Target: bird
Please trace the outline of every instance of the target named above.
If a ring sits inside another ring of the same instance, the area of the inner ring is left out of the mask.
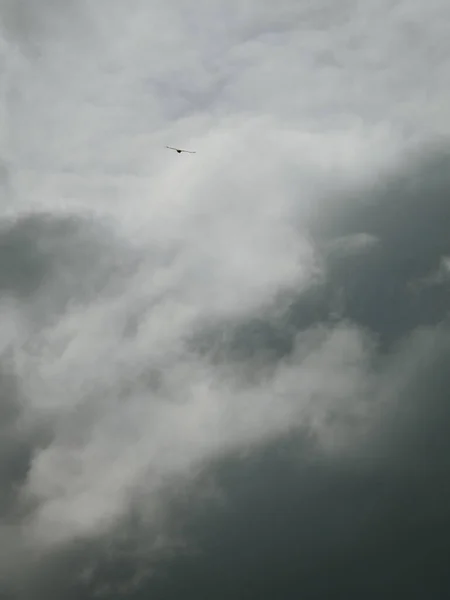
[[[173,147],[167,146],[165,147],[171,149],[172,149],[176,151],[178,153],[186,152],[187,153],[197,153],[194,151],[186,150]]]

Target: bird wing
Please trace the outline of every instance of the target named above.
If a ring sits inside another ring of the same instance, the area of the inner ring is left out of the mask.
[[[195,151],[191,151],[177,148],[168,146],[165,147],[171,149],[178,151],[179,152],[196,153]]]

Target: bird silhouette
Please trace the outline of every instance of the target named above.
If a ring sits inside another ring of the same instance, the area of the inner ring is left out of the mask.
[[[187,153],[197,153],[194,151],[186,150],[173,147],[167,146],[165,147],[171,149],[172,149],[176,151],[178,153],[186,152]]]

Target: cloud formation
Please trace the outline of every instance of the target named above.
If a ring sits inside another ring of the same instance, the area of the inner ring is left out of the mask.
[[[201,2],[187,10],[180,2],[46,2],[1,1],[1,47],[0,248],[0,592],[7,598],[180,597],[357,597],[445,595],[450,587],[445,565],[448,548],[447,432],[449,256],[449,180],[447,59],[449,10],[443,1],[318,3],[313,8],[304,2]],[[179,156],[164,149],[165,144],[194,148],[198,154]]]

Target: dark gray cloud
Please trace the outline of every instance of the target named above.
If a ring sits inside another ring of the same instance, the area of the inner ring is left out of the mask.
[[[0,293],[0,597],[18,599],[227,597],[348,598],[449,597],[450,583],[446,568],[450,527],[448,473],[449,243],[448,61],[449,9],[444,0],[319,3],[313,7],[302,1],[200,2],[189,7],[157,0],[78,2],[0,0],[0,152]],[[198,154],[181,156],[164,150],[166,144],[193,147]]]
[[[321,233],[322,242],[365,231],[379,239],[379,245],[344,260],[330,259],[328,287],[298,300],[290,315],[293,330],[330,318],[330,292],[334,286],[344,289],[346,299],[341,317],[357,321],[389,344],[380,346],[380,355],[374,367],[377,384],[374,401],[388,403],[382,424],[353,455],[343,460],[323,456],[310,435],[301,432],[244,457],[224,461],[212,467],[205,480],[196,481],[196,486],[208,486],[211,475],[224,496],[223,502],[195,502],[196,495],[172,504],[194,552],[163,563],[154,578],[129,597],[175,598],[184,595],[256,598],[280,596],[288,598],[397,597],[423,598],[425,594],[444,599],[450,590],[446,557],[449,551],[450,525],[448,471],[450,451],[448,436],[450,417],[448,404],[450,337],[447,318],[449,282],[417,293],[411,284],[433,270],[450,250],[450,244],[445,225],[448,221],[448,152],[439,151],[409,165],[403,173],[393,175],[388,182],[382,182],[364,196],[360,210],[351,210],[342,221],[329,224]],[[280,330],[260,322],[259,334],[249,343],[249,329],[236,333],[234,351],[243,343],[255,353],[263,346],[271,347]]]
[[[204,329],[194,340],[201,350],[229,359],[234,356],[237,361],[260,354],[270,359],[291,352],[298,332],[321,323],[333,323],[340,319],[348,320],[368,329],[386,349],[417,327],[438,325],[447,316],[450,298],[450,280],[442,260],[450,255],[450,241],[447,225],[450,219],[448,196],[450,188],[450,154],[445,146],[418,152],[400,169],[361,192],[360,198],[340,199],[337,211],[331,210],[328,200],[317,218],[312,218],[309,227],[311,238],[315,241],[323,259],[326,277],[292,299],[285,310],[270,310],[238,324],[229,323]],[[421,285],[431,278],[432,285]]]
[[[402,593],[417,599],[428,593],[445,598],[450,585],[446,560],[450,524],[448,504],[450,490],[447,484],[448,458],[448,410],[447,403],[449,335],[445,330],[440,336],[433,331],[412,341],[413,350],[430,340],[436,349],[429,353],[426,364],[407,353],[408,367],[416,373],[409,378],[397,400],[402,415],[388,420],[389,437],[344,462],[323,458],[309,439],[299,434],[246,457],[225,461],[211,468],[214,484],[225,493],[223,503],[200,502],[195,492],[173,501],[172,518],[189,542],[191,551],[180,550],[176,555],[155,563],[138,552],[145,531],[132,529],[128,543],[113,542],[107,551],[100,546],[86,563],[93,567],[91,580],[74,582],[82,572],[83,559],[74,560],[62,575],[51,574],[44,588],[48,594],[53,590],[57,597],[95,598],[102,589],[107,598],[139,598],[149,596],[167,599],[186,594],[224,598],[237,594],[245,598],[270,597],[277,593],[292,599],[301,595],[320,598],[359,597],[377,598],[381,594],[390,599]],[[198,487],[210,485],[210,475],[195,482]],[[436,384],[437,393],[430,393],[430,380]]]
[[[31,306],[40,306],[41,310],[39,314],[41,319],[54,318],[57,313],[65,310],[68,304],[86,303],[95,298],[112,292],[114,288],[114,277],[125,277],[135,269],[137,260],[106,225],[96,222],[91,216],[71,215],[62,215],[36,212],[9,219],[5,219],[0,224],[0,290],[4,296],[12,294]]]
[[[446,597],[450,589],[446,557],[449,550],[450,519],[448,473],[450,450],[448,432],[450,414],[448,406],[450,335],[448,324],[448,282],[417,290],[412,284],[432,272],[450,249],[444,225],[449,212],[445,200],[449,185],[446,153],[438,152],[413,163],[405,170],[367,191],[358,210],[353,207],[342,221],[323,219],[320,231],[313,225],[311,231],[325,250],[328,277],[322,287],[300,294],[286,314],[264,321],[264,316],[229,334],[228,346],[215,356],[228,364],[233,357],[245,363],[264,350],[275,363],[291,351],[293,334],[319,324],[334,324],[337,319],[355,322],[380,341],[372,358],[369,402],[378,407],[377,423],[349,453],[325,453],[313,430],[306,424],[258,449],[215,460],[187,485],[166,489],[166,508],[157,527],[146,522],[140,506],[104,537],[68,545],[65,551],[43,563],[33,580],[44,598],[175,598],[181,595],[223,598],[309,597],[313,598],[368,597]],[[334,289],[344,289],[344,301],[337,315],[333,298]],[[331,410],[329,418],[337,422],[352,417],[344,412]],[[205,353],[218,345],[213,330],[203,348]],[[358,243],[344,245],[342,239],[364,232]],[[161,544],[162,521],[168,545]],[[377,243],[367,244],[368,235],[377,239]]]

